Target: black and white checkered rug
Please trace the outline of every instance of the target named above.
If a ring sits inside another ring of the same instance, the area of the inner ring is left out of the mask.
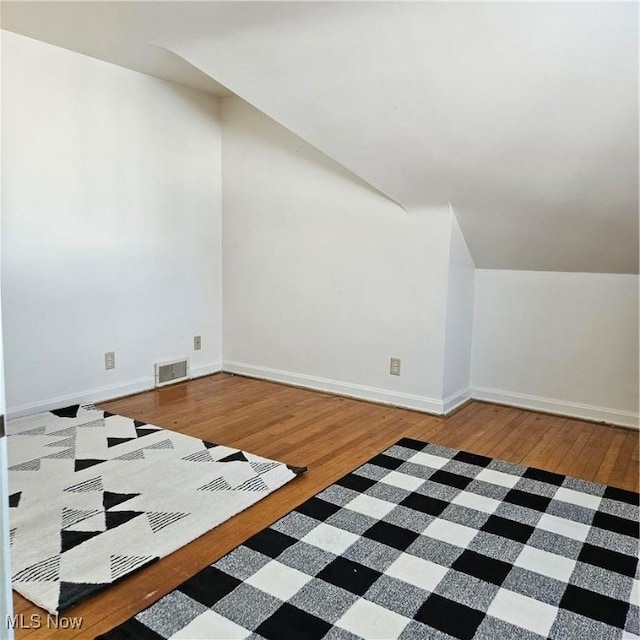
[[[144,611],[102,637],[107,640],[274,638],[278,639],[424,638],[442,640],[637,639],[639,634],[638,579],[639,495],[635,493],[405,438],[250,539]]]

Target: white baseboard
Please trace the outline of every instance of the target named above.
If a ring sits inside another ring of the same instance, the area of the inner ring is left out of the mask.
[[[446,415],[469,400],[474,399],[527,409],[639,429],[639,415],[629,412],[518,393],[478,387],[459,391],[442,400],[411,394],[387,390],[330,379],[230,361],[216,361],[206,365],[190,368],[190,379],[206,376],[223,371],[249,377],[269,380],[374,402],[416,410],[435,415]],[[150,376],[112,385],[90,389],[71,394],[49,398],[41,401],[7,408],[7,418],[11,419],[75,404],[96,403],[149,390],[154,388],[154,378]]]
[[[444,415],[447,415],[459,407],[472,399],[471,390],[467,388],[454,393],[443,400],[443,411]]]
[[[443,402],[429,397],[387,390],[319,377],[290,372],[286,371],[224,360],[222,365],[223,371],[254,378],[264,379],[335,394],[378,403],[416,410],[437,415],[443,415]]]
[[[222,363],[221,359],[209,364],[190,368],[190,379],[193,379],[210,375],[221,372],[222,368]]]
[[[7,418],[12,419],[63,407],[75,404],[97,403],[149,390],[154,389],[155,381],[154,376],[149,376],[122,383],[80,391],[75,393],[50,398],[36,402],[8,408],[7,413]],[[190,368],[190,379],[206,376],[221,371],[222,364],[220,360],[206,365]]]
[[[249,377],[269,380],[374,402],[407,408],[437,415],[447,415],[469,400],[474,399],[526,409],[536,410],[563,416],[579,418],[619,426],[639,428],[638,415],[630,412],[540,397],[524,394],[477,387],[458,391],[441,401],[433,398],[374,388],[335,380],[231,361],[223,361],[222,367],[223,371]]]
[[[634,413],[607,408],[541,397],[525,394],[478,387],[473,387],[471,391],[471,398],[521,408],[536,410],[558,415],[578,418],[620,426],[639,429],[639,415]]]
[[[51,410],[75,404],[95,403],[148,390],[154,388],[154,377],[150,376],[118,384],[90,389],[70,394],[49,398],[41,401],[8,408],[7,415],[9,419],[15,418]]]

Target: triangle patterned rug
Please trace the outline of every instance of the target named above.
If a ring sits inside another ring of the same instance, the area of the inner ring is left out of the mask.
[[[639,639],[638,575],[639,497],[636,493],[405,438],[306,502],[131,619],[102,636],[102,640],[161,640],[265,638],[276,640],[356,639],[503,640],[606,640]]]
[[[13,588],[45,610],[55,614],[181,547],[270,494],[305,470],[103,411],[75,406],[11,421],[8,426],[10,544]]]

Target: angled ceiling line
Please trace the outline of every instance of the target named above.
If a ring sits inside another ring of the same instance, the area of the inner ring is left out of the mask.
[[[220,76],[247,102],[404,209],[415,214],[451,200],[468,245],[479,268],[638,274],[638,6],[634,3],[594,3],[275,2],[54,2],[3,2],[2,28],[192,87]]]
[[[300,132],[293,129],[273,115],[262,108],[250,98],[243,94],[242,90],[239,90],[231,86],[233,84],[225,80],[223,81],[198,65],[187,57],[170,46],[161,42],[156,41],[149,43],[168,52],[184,61],[188,65],[200,71],[212,79],[218,84],[229,90],[230,94],[238,97],[274,121],[300,139],[311,146],[319,153],[338,165],[365,185],[373,192],[390,201],[397,205],[403,212],[407,213],[408,211],[404,205],[391,195],[368,180],[351,167],[347,165],[331,155],[308,139]]]

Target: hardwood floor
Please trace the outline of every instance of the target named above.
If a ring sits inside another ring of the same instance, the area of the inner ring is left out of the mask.
[[[101,408],[157,425],[308,468],[309,472],[204,536],[153,565],[70,610],[58,622],[64,626],[72,618],[82,618],[82,629],[64,630],[47,623],[46,613],[14,593],[15,614],[23,614],[24,623],[29,626],[32,614],[40,615],[41,627],[17,630],[16,638],[92,638],[126,620],[266,526],[403,436],[407,436],[448,446],[638,491],[639,479],[638,432],[576,420],[478,402],[471,402],[446,419],[419,413],[226,374],[217,375],[101,404]]]

